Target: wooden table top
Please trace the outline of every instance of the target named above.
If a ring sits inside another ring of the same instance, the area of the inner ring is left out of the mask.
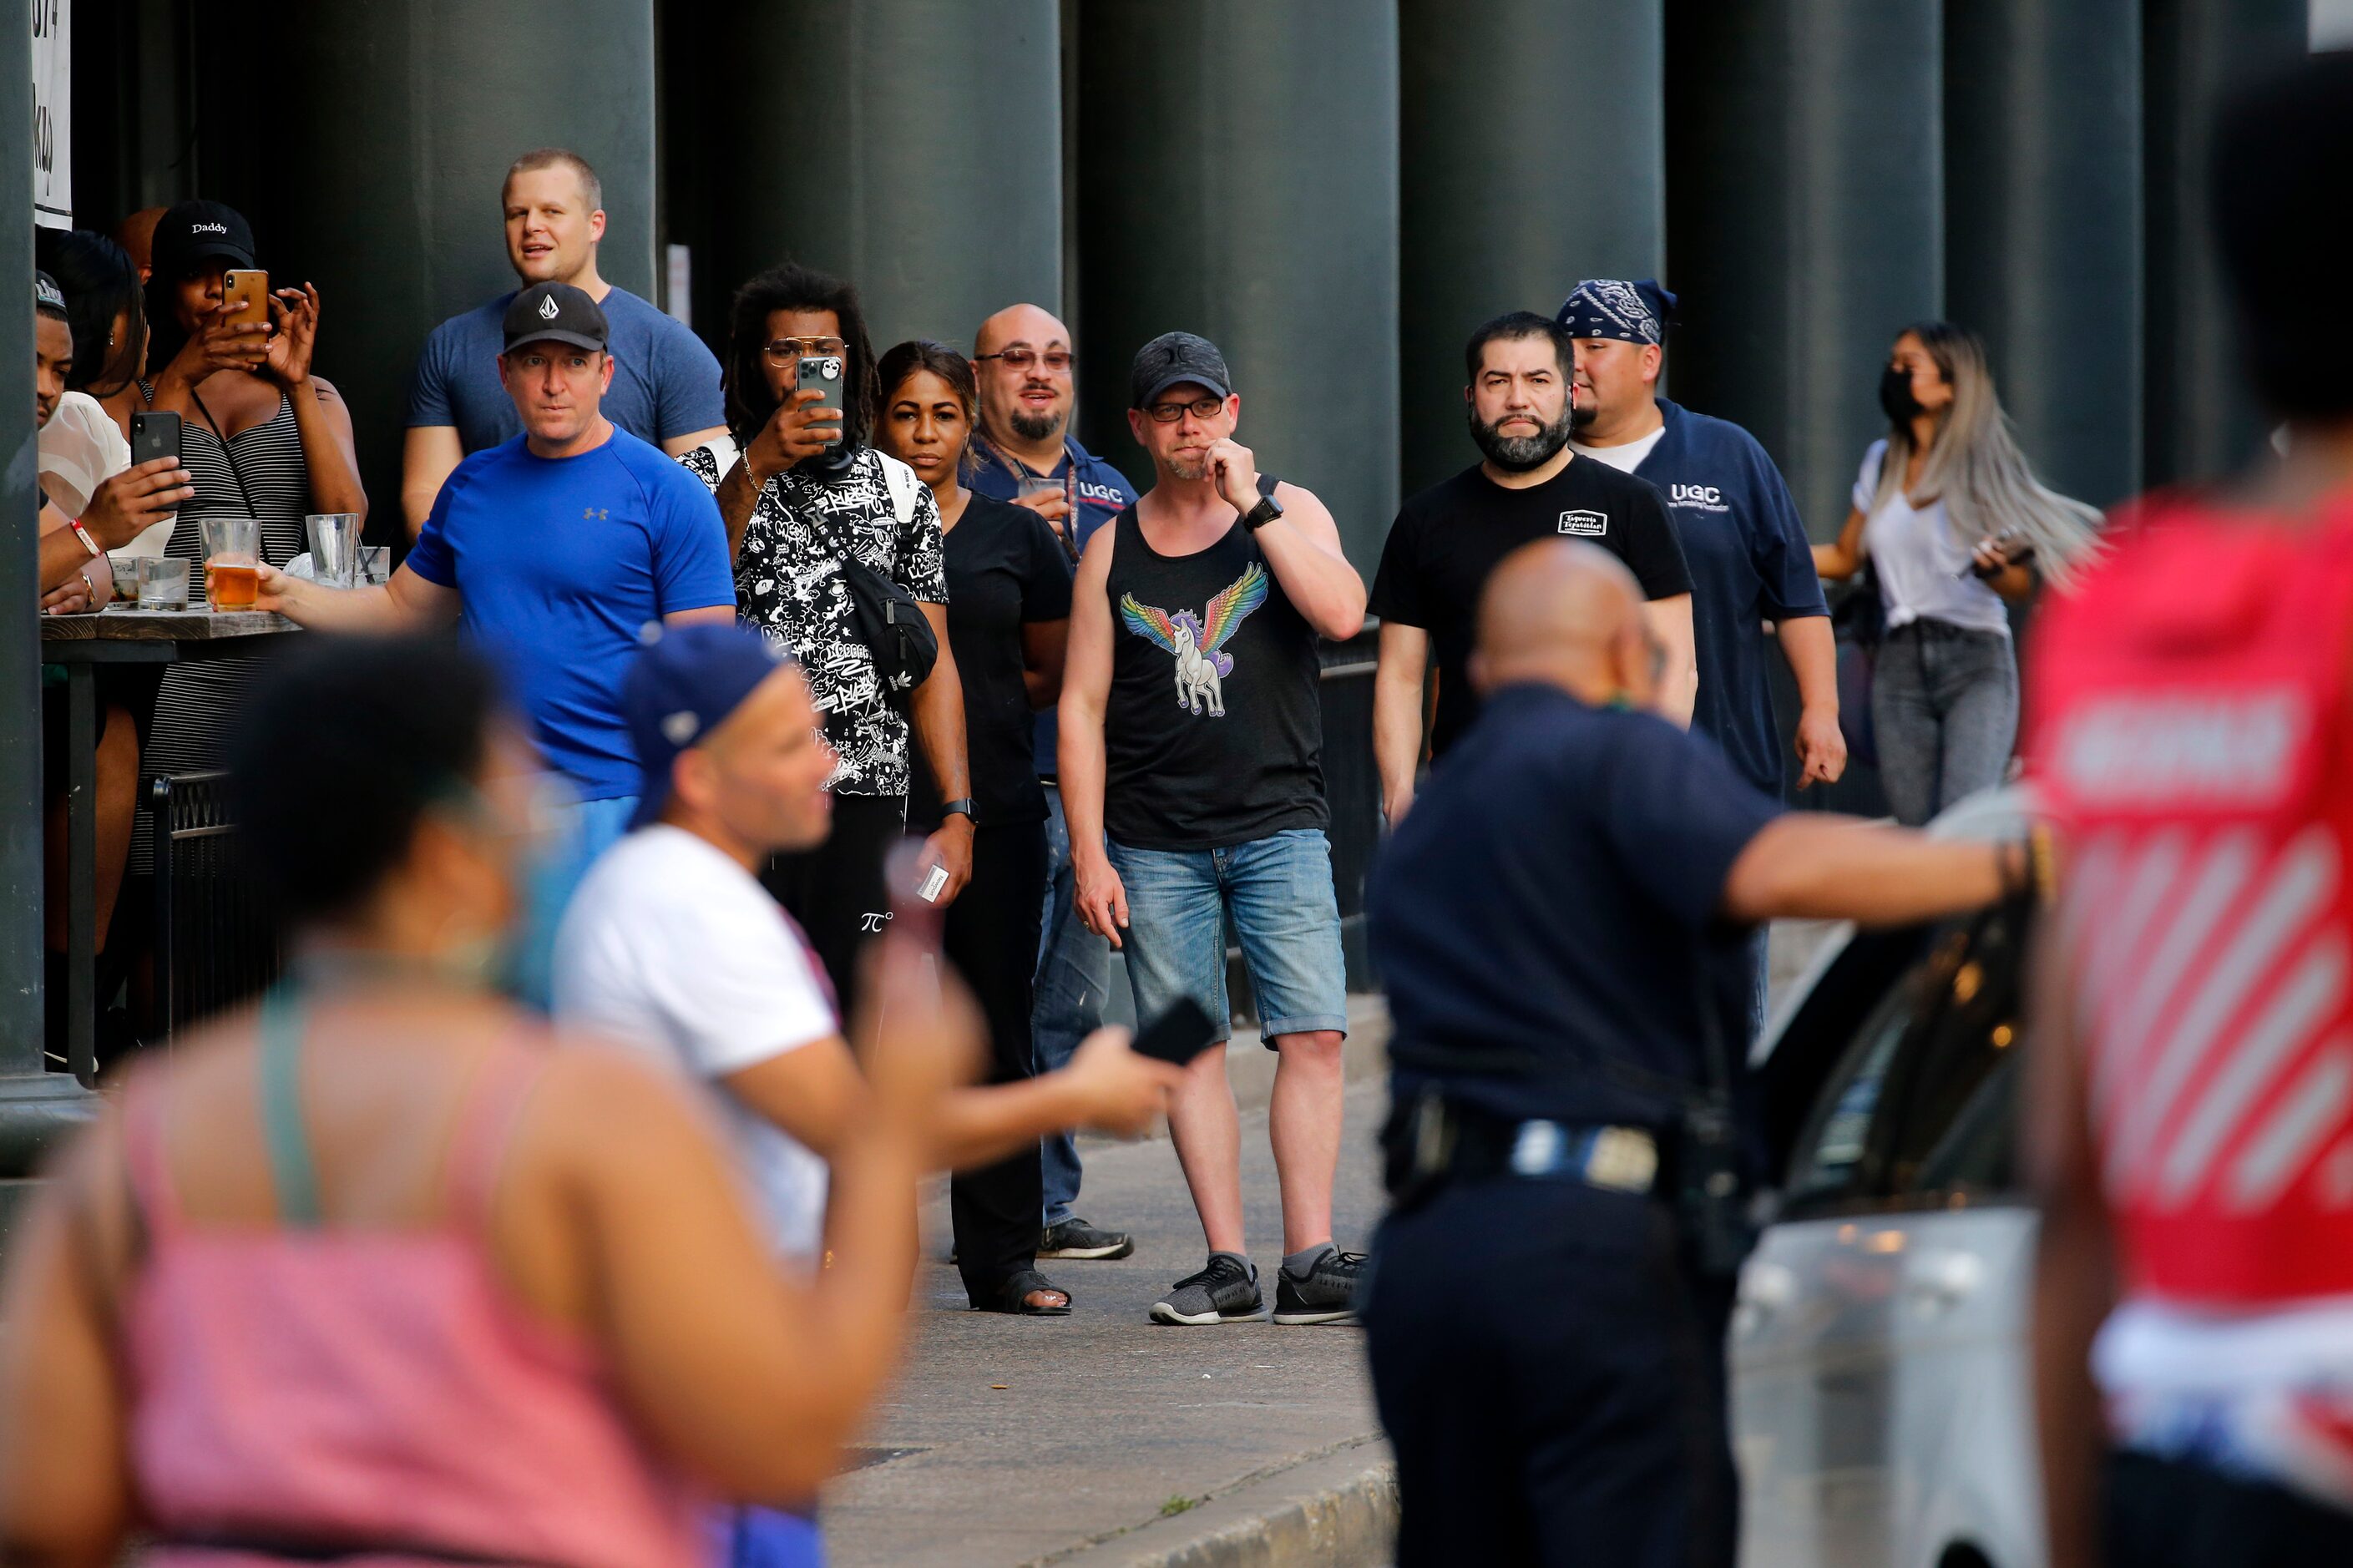
[[[118,641],[190,643],[214,643],[294,632],[301,628],[276,612],[239,611],[215,614],[206,609],[149,610],[110,608],[97,613],[38,616],[43,645]]]

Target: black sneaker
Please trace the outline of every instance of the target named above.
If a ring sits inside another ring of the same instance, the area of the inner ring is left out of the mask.
[[[1342,1324],[1356,1322],[1353,1296],[1366,1259],[1366,1254],[1345,1252],[1328,1247],[1313,1260],[1304,1275],[1294,1275],[1288,1266],[1278,1269],[1277,1302],[1272,1320],[1278,1325]]]
[[[1230,1254],[1211,1253],[1205,1269],[1180,1279],[1167,1295],[1150,1309],[1150,1318],[1161,1323],[1189,1326],[1263,1321],[1267,1316],[1254,1266]]]
[[[1044,1228],[1035,1256],[1041,1259],[1103,1260],[1126,1258],[1134,1251],[1134,1241],[1131,1234],[1095,1227],[1082,1218],[1073,1217]]]

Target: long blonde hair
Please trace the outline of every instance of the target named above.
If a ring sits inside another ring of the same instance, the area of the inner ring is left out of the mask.
[[[2036,568],[2063,584],[2073,566],[2098,548],[2099,510],[2046,488],[2036,479],[2017,443],[1995,390],[1981,341],[1968,330],[1939,321],[1914,323],[1898,335],[1915,337],[1954,391],[1928,451],[1910,500],[1922,508],[1942,500],[1957,541],[1967,547],[2004,532],[2034,549]],[[1894,420],[1872,502],[1874,512],[1902,489],[1915,445],[1909,421]]]

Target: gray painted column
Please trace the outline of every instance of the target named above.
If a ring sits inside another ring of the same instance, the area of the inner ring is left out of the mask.
[[[2306,0],[2150,0],[2146,12],[2147,237],[2147,477],[2151,484],[2215,478],[2246,463],[2265,436],[2263,420],[2244,386],[2230,312],[2207,230],[2205,194],[2212,112],[2219,100],[2250,71],[2286,63],[2305,52],[2308,22]]]
[[[1683,300],[1668,361],[1679,402],[1746,426],[1780,464],[1814,538],[1834,537],[1848,510],[1847,495],[1864,449],[1884,424],[1874,389],[1890,342],[1908,321],[1938,313],[1943,295],[1939,5],[1933,0],[1683,0],[1669,9],[1667,104],[1671,273]]]
[[[1002,0],[982,6],[954,0],[861,0],[852,6],[796,0],[735,0],[707,12],[707,153],[724,163],[712,172],[717,212],[695,259],[712,313],[697,323],[713,339],[723,334],[724,301],[750,274],[789,258],[849,278],[861,290],[877,353],[906,337],[930,337],[966,350],[979,321],[1005,305],[1024,300],[1060,308],[1063,207],[1060,29],[1058,0]]]
[[[1404,489],[1410,494],[1478,459],[1464,428],[1461,345],[1480,323],[1514,308],[1550,314],[1581,277],[1663,277],[1666,254],[1662,0],[1399,0],[1400,115],[1400,357]]]
[[[2107,506],[2140,489],[2142,357],[2141,8],[2138,0],[1975,0],[1946,8],[1947,314],[1985,337],[1998,387],[2028,456],[2048,485],[2096,505]]]
[[[507,167],[521,152],[552,144],[575,149],[600,172],[609,223],[598,263],[607,281],[654,300],[654,32],[650,0],[575,0],[560,14],[531,0],[378,0],[366,5],[295,5],[272,23],[270,48],[282,59],[271,93],[292,96],[289,111],[244,128],[268,153],[253,161],[268,184],[248,194],[207,191],[244,205],[275,281],[309,277],[323,293],[319,367],[350,400],[376,536],[399,533],[398,462],[410,371],[424,337],[440,321],[515,287],[505,256],[499,188]],[[206,134],[227,130],[207,107]]]
[[[1081,395],[1108,457],[1144,479],[1145,463],[1125,430],[1127,370],[1135,348],[1161,331],[1182,328],[1205,334],[1223,349],[1243,404],[1238,437],[1258,454],[1261,468],[1314,490],[1332,509],[1351,560],[1368,578],[1398,502],[1398,26],[1391,0],[1303,6],[1208,0],[1192,5],[1103,5],[1082,10],[1079,157],[1085,300]]]

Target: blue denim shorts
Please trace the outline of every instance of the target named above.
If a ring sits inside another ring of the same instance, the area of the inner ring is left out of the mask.
[[[1139,848],[1107,841],[1107,856],[1125,888],[1131,923],[1121,934],[1137,1017],[1147,1025],[1180,997],[1190,996],[1216,1021],[1220,1040],[1230,1036],[1226,984],[1226,932],[1229,924],[1240,948],[1256,999],[1262,1037],[1270,1046],[1276,1036],[1346,1028],[1345,976],[1328,839],[1320,829],[1294,829],[1216,850],[1181,851]]]

